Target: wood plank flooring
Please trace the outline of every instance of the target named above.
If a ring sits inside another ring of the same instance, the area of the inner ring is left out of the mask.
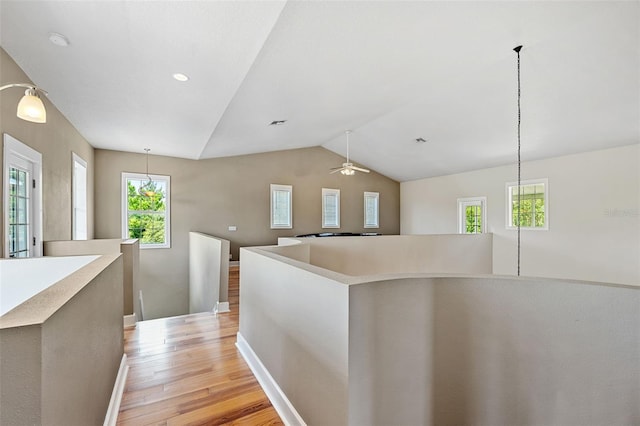
[[[239,267],[230,267],[229,298],[231,312],[220,314],[204,313],[140,322],[137,326],[125,329],[125,351],[130,368],[117,422],[122,425],[282,425],[281,420],[235,346],[239,317]]]

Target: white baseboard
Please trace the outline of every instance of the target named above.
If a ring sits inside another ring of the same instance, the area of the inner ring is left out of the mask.
[[[130,315],[125,315],[123,319],[123,326],[126,327],[132,326],[136,325],[136,315],[135,313]]]
[[[214,312],[219,313],[223,313],[230,312],[229,302],[222,302],[218,301],[217,303],[216,301],[216,306],[214,308]]]
[[[234,261],[229,261],[229,266],[240,266],[240,261],[238,260]]]
[[[248,343],[238,331],[236,346],[247,363],[275,409],[286,426],[305,426],[307,425],[270,374]]]
[[[126,362],[127,358],[126,354],[123,355],[114,386],[104,422],[104,426],[115,426],[116,424],[122,398],[128,373],[129,367]]]

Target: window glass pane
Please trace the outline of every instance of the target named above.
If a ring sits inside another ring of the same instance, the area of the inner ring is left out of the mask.
[[[15,223],[23,224],[27,224],[27,199],[25,198],[17,198],[16,202],[17,206],[17,222]]]
[[[28,208],[29,203],[28,192],[29,172],[17,168],[11,167],[9,170],[9,194],[7,214],[8,214],[8,229],[9,257],[28,257],[30,253],[29,238],[29,231]]]
[[[325,226],[337,226],[337,201],[335,195],[325,195]]]
[[[466,206],[465,212],[466,220],[466,225],[465,227],[466,233],[477,233],[477,206]]]
[[[9,224],[12,224],[16,222],[17,218],[17,199],[14,197],[10,195],[9,202]]]
[[[365,219],[364,228],[375,228],[379,227],[379,193],[369,192],[365,192],[364,197]]]
[[[19,170],[17,172],[18,182],[17,195],[19,196],[26,197],[27,195],[27,173],[23,171]]]
[[[86,240],[88,236],[87,235],[87,171],[86,162],[74,153],[73,155],[73,227],[73,239],[78,240]]]
[[[340,228],[340,202],[339,197],[340,191],[336,189],[330,189],[322,188],[322,228]]]
[[[544,228],[546,219],[545,202],[546,198],[545,189],[545,183],[537,183],[525,184],[521,185],[520,194],[518,197],[518,185],[513,185],[509,186],[509,193],[511,196],[511,203],[510,207],[511,215],[511,227],[517,227],[519,222],[521,227],[532,228]],[[520,199],[520,205],[518,205],[518,199]]]
[[[10,168],[9,175],[9,194],[12,195],[16,195],[17,193],[17,176],[18,170],[14,168]]]
[[[274,207],[273,218],[273,225],[278,226],[287,226],[289,223],[289,209],[290,199],[289,192],[285,191],[275,190],[273,193],[273,203]]]
[[[10,254],[16,251],[17,247],[17,226],[15,225],[10,225],[9,228],[9,250]]]
[[[486,197],[470,197],[458,199],[458,214],[459,224],[458,228],[460,233],[467,234],[479,234],[485,232],[484,225],[486,210]]]
[[[465,208],[465,233],[473,234],[482,233],[482,206],[478,204],[471,205],[467,205]]]
[[[168,176],[123,174],[123,188],[126,192],[126,198],[123,199],[126,204],[126,214],[123,219],[127,225],[123,227],[123,237],[128,238],[136,238],[140,240],[141,247],[154,248],[169,247],[170,234],[169,227],[169,193],[170,181]]]
[[[86,209],[82,209],[76,208],[74,211],[74,216],[75,224],[74,222],[75,232],[75,240],[85,240],[88,238],[87,233],[87,213]]]
[[[165,220],[164,215],[160,214],[148,213],[141,214],[137,213],[132,213],[129,217],[129,238],[136,238],[140,239],[140,244],[163,244],[165,241]]]
[[[26,225],[19,225],[15,228],[17,228],[17,250],[20,251],[24,251],[28,249],[28,226]]]
[[[276,229],[280,228],[285,229],[292,229],[292,186],[288,185],[271,184],[270,187],[271,196],[270,219],[270,225],[272,229]]]

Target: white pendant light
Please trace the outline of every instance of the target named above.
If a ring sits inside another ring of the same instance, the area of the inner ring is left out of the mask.
[[[17,109],[17,116],[22,119],[30,122],[39,123],[46,123],[46,110],[42,101],[40,98],[39,92],[47,94],[47,92],[35,86],[28,84],[17,84],[10,84],[0,87],[0,91],[8,88],[17,87],[21,87],[26,88],[25,94],[19,102]]]
[[[46,123],[46,111],[42,101],[34,89],[27,89],[24,95],[20,101],[17,108],[17,116],[24,120],[36,123]]]

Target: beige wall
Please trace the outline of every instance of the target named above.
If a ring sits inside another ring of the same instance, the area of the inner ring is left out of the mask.
[[[43,168],[42,180],[43,196],[43,231],[42,240],[58,240],[71,239],[72,235],[71,221],[72,215],[72,152],[74,152],[87,162],[88,213],[88,238],[93,238],[93,190],[94,168],[94,150],[88,143],[46,97],[43,101],[47,112],[47,123],[41,124],[31,123],[17,118],[16,113],[17,104],[25,91],[16,87],[0,92],[0,132],[9,134],[42,154]],[[0,48],[0,85],[12,83],[29,83],[30,80],[6,52]],[[0,174],[0,204],[3,199],[3,174]],[[0,228],[1,241],[4,241],[4,224]],[[4,244],[1,245],[0,252],[3,256]],[[55,98],[56,94],[51,92],[50,97]],[[3,154],[0,149],[0,165]]]
[[[376,173],[355,175],[350,177],[328,173],[329,169],[343,162],[343,158],[321,147],[197,161],[158,156],[149,156],[149,173],[171,175],[171,194],[172,248],[166,249],[140,250],[140,282],[144,297],[146,319],[188,313],[188,244],[190,231],[201,232],[229,240],[234,261],[238,259],[239,247],[275,244],[278,237],[317,232],[321,232],[321,187],[341,189],[341,228],[330,231],[399,233],[399,183]],[[145,172],[145,155],[105,150],[95,150],[96,170],[96,201],[95,232],[97,238],[121,238],[121,172]],[[272,183],[293,185],[293,230],[271,230],[269,221],[270,187]],[[380,192],[380,228],[376,230],[363,228],[363,195],[365,191]],[[238,226],[236,232],[227,231],[230,225]]]
[[[548,178],[549,190],[549,231],[521,231],[521,275],[577,279],[640,285],[640,167],[640,144],[522,163],[522,179]],[[487,196],[487,232],[494,233],[494,274],[515,274],[517,262],[517,231],[505,229],[505,184],[517,180],[516,166],[505,166],[465,173],[401,183],[402,234],[436,234],[457,232],[457,197]]]
[[[40,424],[45,425],[95,425],[103,423],[124,351],[122,317],[122,289],[123,267],[121,255],[104,255],[64,278],[0,318],[0,397],[0,425]]]

